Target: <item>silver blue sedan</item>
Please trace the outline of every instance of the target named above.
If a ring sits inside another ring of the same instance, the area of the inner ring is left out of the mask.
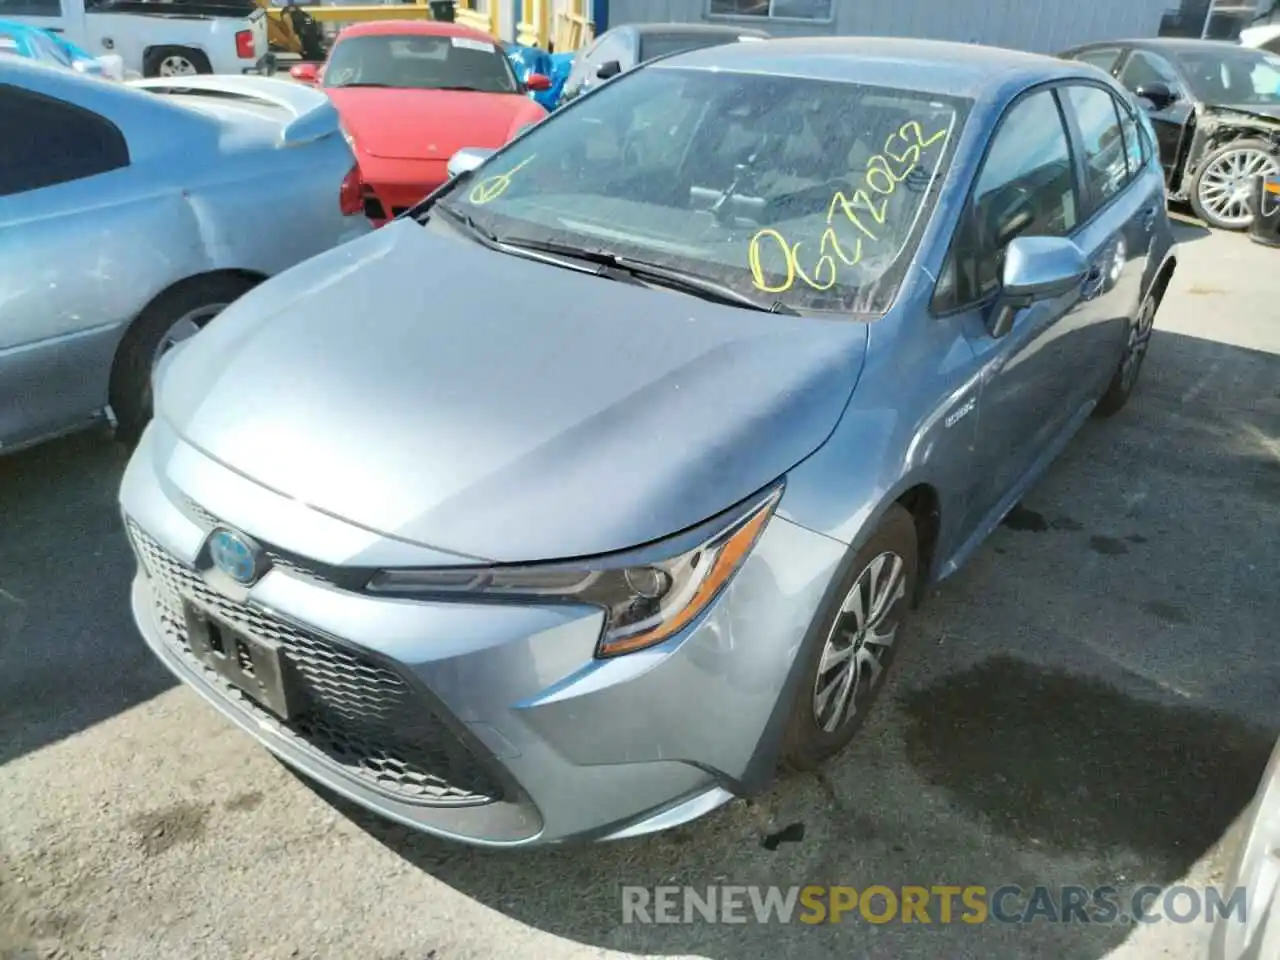
[[[358,170],[335,111],[323,94],[285,81],[253,77],[203,77],[121,84],[10,57],[0,57],[0,454],[113,417],[122,439],[135,440],[150,414],[150,376],[154,359],[176,340],[192,335],[220,309],[260,281],[371,227],[363,216]]]
[[[257,287],[163,361],[156,375],[157,415],[127,469],[120,500],[139,564],[131,602],[145,641],[171,670],[284,761],[336,792],[411,827],[477,844],[515,845],[634,836],[684,823],[767,783],[778,764],[809,769],[838,754],[868,717],[922,588],[956,572],[1089,417],[1117,413],[1131,396],[1175,261],[1156,147],[1125,91],[1088,65],[972,46],[898,40],[773,40],[700,50],[644,66],[599,88],[483,160],[393,223]]]

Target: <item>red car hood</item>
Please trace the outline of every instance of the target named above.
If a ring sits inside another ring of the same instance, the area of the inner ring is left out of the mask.
[[[337,107],[344,127],[355,140],[357,152],[385,159],[446,160],[460,148],[470,146],[495,148],[504,145],[522,113],[534,121],[541,108],[525,95],[426,90],[371,88],[327,88],[326,92]]]

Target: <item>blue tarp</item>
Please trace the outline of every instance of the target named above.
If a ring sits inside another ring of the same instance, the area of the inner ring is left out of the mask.
[[[8,53],[68,68],[78,61],[90,68],[97,67],[98,63],[91,55],[55,33],[14,21],[0,19],[0,53]]]
[[[531,91],[530,96],[549,111],[554,109],[559,101],[564,84],[572,67],[575,53],[550,54],[539,48],[510,43],[504,45],[508,56],[512,63],[516,73],[522,82],[532,73],[542,74],[550,78],[552,82],[551,89],[544,91]]]

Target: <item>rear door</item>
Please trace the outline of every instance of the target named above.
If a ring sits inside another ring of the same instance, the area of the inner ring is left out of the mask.
[[[1082,178],[1082,222],[1074,238],[1091,265],[1080,308],[1074,312],[1067,334],[1072,340],[1070,355],[1074,368],[1072,402],[1078,406],[1098,398],[1116,371],[1132,317],[1140,301],[1152,229],[1163,205],[1163,186],[1158,177],[1143,176],[1140,159],[1136,179],[1133,174],[1122,119],[1125,109],[1106,85],[1074,81],[1060,87],[1060,95],[1072,134]]]
[[[1166,182],[1174,186],[1176,171],[1180,169],[1182,152],[1193,111],[1193,102],[1173,65],[1165,58],[1150,51],[1134,49],[1119,68],[1118,81],[1137,98],[1139,104],[1146,112],[1156,133],[1161,165],[1165,173]],[[1165,84],[1176,96],[1171,103],[1157,105],[1141,97],[1139,91],[1153,83]]]
[[[0,130],[7,131],[0,155],[0,309],[0,446],[67,427],[105,405],[114,328],[123,317],[107,317],[104,306],[120,296],[112,285],[128,278],[116,278],[110,268],[117,217],[101,192],[110,193],[112,181],[128,172],[129,152],[123,133],[106,118],[73,104],[0,83]]]

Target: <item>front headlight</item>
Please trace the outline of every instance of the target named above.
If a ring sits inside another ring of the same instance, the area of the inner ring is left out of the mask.
[[[545,601],[588,604],[604,608],[606,623],[595,655],[604,658],[632,652],[662,643],[687,626],[714,601],[743,563],[775,510],[783,489],[780,484],[730,515],[701,541],[665,559],[642,564],[620,564],[608,557],[568,564],[548,564],[379,571],[367,585],[373,592],[441,598],[506,599],[521,597]]]

